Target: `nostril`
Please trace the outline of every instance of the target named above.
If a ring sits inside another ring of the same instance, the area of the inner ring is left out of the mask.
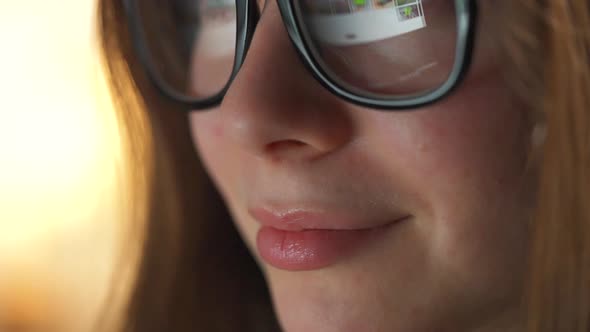
[[[289,140],[282,140],[273,142],[265,146],[265,154],[272,162],[277,163],[287,161],[292,161],[290,162],[309,160],[313,159],[319,156],[318,150],[314,149],[311,145],[299,140],[287,139]]]
[[[287,150],[295,149],[303,146],[307,144],[298,140],[294,140],[288,139],[290,140],[284,140],[276,141],[271,143],[266,146],[266,152],[270,154],[273,154],[280,153],[280,151]]]

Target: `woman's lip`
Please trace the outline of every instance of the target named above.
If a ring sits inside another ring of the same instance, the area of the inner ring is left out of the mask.
[[[374,242],[378,236],[386,234],[387,228],[398,222],[393,222],[376,228],[353,230],[333,230],[319,229],[295,231],[282,230],[267,226],[261,227],[258,232],[256,242],[258,252],[265,262],[276,268],[291,271],[300,271],[320,269],[334,264],[348,257],[369,244]]]
[[[291,231],[316,230],[337,230],[341,231],[348,230],[365,230],[375,228],[390,222],[377,222],[367,221],[368,218],[353,218],[348,214],[344,214],[321,212],[314,210],[296,208],[277,210],[279,209],[256,208],[252,208],[247,211],[253,218],[263,226],[271,227],[278,230]],[[389,215],[388,221],[407,218],[407,214]]]
[[[315,211],[307,209],[294,209],[272,210],[263,208],[249,209],[249,214],[263,226],[258,230],[256,242],[257,249],[262,259],[270,265],[280,269],[294,271],[319,269],[333,264],[374,242],[380,235],[387,233],[387,228],[408,218],[410,215],[390,215],[387,222],[377,222],[357,217],[352,219],[349,215]]]

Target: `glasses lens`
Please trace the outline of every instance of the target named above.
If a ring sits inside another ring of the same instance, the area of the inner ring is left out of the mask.
[[[231,75],[234,65],[236,38],[236,9],[235,0],[137,0],[140,24],[145,36],[145,41],[154,74],[158,76],[162,82],[178,94],[194,99],[204,99],[218,94],[226,85]]]
[[[311,47],[311,52],[327,74],[338,84],[348,90],[362,95],[389,98],[420,95],[438,88],[448,79],[454,65],[456,54],[457,28],[457,12],[454,0],[296,0],[296,10],[306,41]]]

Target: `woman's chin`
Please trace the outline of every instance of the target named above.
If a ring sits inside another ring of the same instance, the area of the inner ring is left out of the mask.
[[[275,299],[275,309],[283,332],[352,332],[365,331],[367,332],[380,331],[368,325],[376,322],[367,318],[360,318],[363,313],[353,313],[355,309],[347,304],[332,303],[333,299],[328,300],[329,305],[321,306],[318,299],[314,300],[304,299],[300,295],[289,298],[281,298]],[[363,311],[369,308],[362,308]]]
[[[271,277],[282,278],[276,282],[271,281],[270,286],[275,310],[283,332],[388,332],[402,330],[398,329],[392,330],[392,322],[387,321],[391,315],[386,315],[383,306],[378,306],[373,292],[368,291],[361,284],[351,288],[350,281],[336,278],[329,272],[297,272],[286,279],[284,275],[280,276],[273,276],[273,272],[270,273]]]

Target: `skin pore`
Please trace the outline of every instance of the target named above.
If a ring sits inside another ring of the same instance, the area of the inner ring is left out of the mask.
[[[525,172],[530,132],[526,112],[511,96],[492,53],[494,48],[485,33],[495,18],[483,17],[473,65],[466,79],[454,94],[439,102],[412,112],[382,112],[351,105],[329,93],[305,69],[290,43],[275,1],[269,1],[266,5],[244,64],[220,106],[208,111],[190,113],[190,121],[196,147],[209,173],[223,197],[245,242],[259,262],[270,288],[276,312],[283,329],[288,332],[417,331],[519,331],[519,309],[528,235],[526,225],[532,195],[530,181]],[[410,217],[383,229],[375,240],[321,270],[289,271],[273,267],[262,260],[256,248],[256,235],[260,227],[248,210],[257,206],[328,211],[353,216],[370,227],[386,224],[402,214]],[[491,12],[483,7],[481,13]]]

